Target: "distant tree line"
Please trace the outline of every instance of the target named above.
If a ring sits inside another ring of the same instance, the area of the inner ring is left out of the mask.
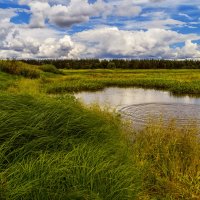
[[[61,69],[200,69],[200,61],[194,60],[183,60],[179,61],[175,60],[124,60],[120,59],[108,60],[90,59],[70,60],[51,60],[47,59],[49,60],[21,60],[24,62],[34,65],[39,65],[50,64],[55,66],[56,68]]]

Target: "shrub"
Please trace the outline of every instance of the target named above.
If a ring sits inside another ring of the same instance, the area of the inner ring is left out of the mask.
[[[109,62],[107,66],[108,69],[116,69],[116,66],[114,62]]]
[[[5,72],[11,74],[19,75],[27,78],[39,78],[40,76],[40,72],[36,69],[31,68],[31,66],[27,64],[20,62],[16,61],[12,60],[14,61],[0,61],[0,71]]]
[[[50,64],[45,64],[47,65],[38,66],[40,67],[38,68],[44,72],[48,72],[56,74],[62,74],[62,72],[55,67],[55,66]]]

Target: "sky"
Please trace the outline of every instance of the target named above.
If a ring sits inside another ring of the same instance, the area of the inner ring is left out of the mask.
[[[91,58],[110,59],[114,58],[131,59],[200,59],[200,0],[100,0],[0,0],[0,58],[31,59],[68,59]]]

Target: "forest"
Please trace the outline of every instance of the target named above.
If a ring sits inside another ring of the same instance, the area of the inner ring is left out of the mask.
[[[117,59],[109,60],[89,59],[65,60],[57,59],[59,60],[47,59],[44,59],[40,60],[20,60],[22,61],[28,63],[26,64],[38,65],[51,64],[55,66],[56,68],[61,69],[200,69],[200,61],[196,60],[179,60],[181,61],[173,60],[133,60]]]

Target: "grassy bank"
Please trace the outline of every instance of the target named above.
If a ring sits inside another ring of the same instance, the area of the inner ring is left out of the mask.
[[[200,70],[64,70],[65,75],[60,77],[43,79],[46,89],[47,93],[54,93],[75,92],[83,90],[97,90],[102,89],[106,87],[112,86],[125,87],[132,87],[130,86],[147,88],[160,89],[167,90],[175,94],[183,94],[200,95]]]
[[[89,110],[84,108],[70,96],[66,96],[58,98],[34,97],[27,95],[22,95],[0,94],[0,101],[1,108],[0,113],[0,147],[1,151],[0,158],[0,189],[1,199],[114,199],[198,199],[200,194],[199,185],[200,150],[198,132],[196,128],[180,130],[171,124],[167,128],[150,125],[143,131],[135,135],[134,133],[123,129],[118,118],[108,113],[102,112],[97,109]],[[130,136],[135,138],[133,142],[128,139]]]
[[[164,127],[161,122],[152,122],[142,131],[137,133],[132,129],[127,131],[127,125],[122,123],[117,115],[101,111],[96,107],[89,109],[84,107],[72,96],[68,94],[61,95],[51,95],[47,93],[62,93],[66,91],[79,91],[83,89],[95,89],[115,84],[119,86],[128,86],[129,80],[131,86],[135,80],[154,81],[158,79],[166,80],[166,86],[170,80],[173,87],[178,87],[174,84],[178,82],[181,86],[178,91],[185,84],[192,95],[190,88],[194,87],[195,94],[199,94],[198,84],[200,72],[189,70],[147,70],[128,71],[122,70],[108,70],[58,71],[49,66],[43,66],[36,69],[39,74],[37,78],[27,78],[20,74],[11,74],[0,71],[0,85],[1,89],[0,102],[0,199],[21,200],[35,199],[40,200],[66,199],[73,200],[83,199],[87,200],[94,199],[110,200],[133,199],[164,199],[169,200],[173,199],[196,200],[200,199],[200,158],[199,131],[196,126],[179,129],[172,123]]]
[[[1,168],[0,175],[1,180],[0,185],[0,189],[1,199],[103,199],[127,199],[136,195],[137,188],[134,185],[135,176],[134,171],[131,167],[131,160],[128,159],[127,149],[122,141],[119,127],[117,125],[118,121],[109,115],[105,115],[98,111],[89,111],[82,108],[72,97],[68,96],[59,99],[35,98],[25,95],[12,95],[2,94],[0,97],[1,111],[0,116],[0,146],[1,150],[0,161]]]

